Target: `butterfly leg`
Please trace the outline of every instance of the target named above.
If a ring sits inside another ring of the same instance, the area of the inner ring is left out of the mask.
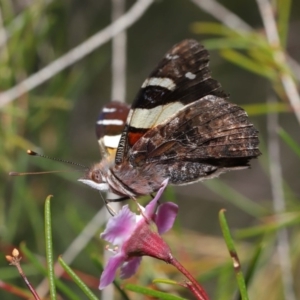
[[[112,202],[113,202],[117,203],[116,202],[126,201],[124,200],[128,200],[131,198],[125,197],[120,197],[122,198],[110,199],[104,199],[104,203],[108,211],[112,216],[116,215],[116,213],[114,209],[108,204]]]
[[[109,202],[104,201],[104,204],[107,210],[111,216],[115,216],[116,215],[116,211],[109,205]]]

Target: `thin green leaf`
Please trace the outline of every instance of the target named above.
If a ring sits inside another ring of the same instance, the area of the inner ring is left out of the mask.
[[[300,145],[296,143],[292,137],[282,128],[280,127],[278,131],[279,136],[283,139],[283,140],[294,152],[300,159]]]
[[[128,290],[141,294],[158,298],[164,300],[185,300],[185,298],[182,298],[177,296],[171,295],[167,293],[162,292],[147,288],[136,285],[131,284],[127,284],[126,286],[125,284],[125,289]]]
[[[296,191],[294,192],[292,188],[290,187],[286,181],[283,181],[284,195],[284,199],[286,199],[286,203],[287,207],[293,207],[294,210],[300,210],[300,207],[299,198]]]
[[[231,203],[238,207],[246,213],[250,215],[255,217],[259,217],[268,214],[268,210],[246,197],[241,194],[234,189],[224,183],[220,180],[219,179],[215,179],[212,181],[204,181],[203,184],[211,190]]]
[[[65,271],[73,280],[84,293],[90,300],[98,300],[98,299],[87,286],[73,271],[64,261],[60,256],[58,260],[61,265]]]
[[[214,299],[219,300],[226,300],[231,299],[232,291],[234,287],[232,283],[234,282],[232,277],[232,273],[230,272],[232,269],[232,264],[229,264],[219,269],[219,272],[217,278],[218,278],[216,290]]]
[[[159,283],[166,284],[175,285],[179,285],[177,281],[172,280],[164,278],[158,278],[151,281],[154,283]]]
[[[191,26],[191,31],[192,31],[197,34],[212,34],[224,36],[240,36],[240,33],[231,29],[224,25],[216,22],[193,22]]]
[[[282,48],[286,47],[287,38],[289,26],[289,20],[291,8],[291,5],[292,1],[290,0],[277,0],[278,23],[278,30]]]
[[[6,267],[1,267],[0,280],[6,281],[9,280],[17,278],[20,278],[19,273],[16,272],[15,269],[10,266]],[[22,269],[24,273],[25,273],[27,277],[38,274],[37,270],[33,269],[31,264],[27,264],[23,262],[22,263]]]
[[[45,275],[47,275],[47,273],[46,269],[35,255],[26,247],[25,243],[21,243],[20,246],[21,251],[25,254],[26,257],[33,265],[39,272]]]
[[[259,242],[254,252],[249,264],[246,272],[245,277],[246,286],[250,286],[249,285],[251,281],[254,277],[255,271],[257,267],[259,260],[263,251],[262,251],[264,247],[264,241],[260,242]]]
[[[252,45],[247,41],[243,39],[239,38],[218,38],[214,39],[208,39],[203,41],[203,43],[208,50],[215,50],[230,49],[234,49],[247,50],[252,47],[256,46],[252,44]]]
[[[45,236],[46,254],[47,266],[49,285],[50,292],[50,296],[51,300],[55,300],[56,298],[55,276],[54,272],[53,251],[52,237],[51,216],[51,204],[50,206],[51,198],[53,196],[48,196],[45,202]]]
[[[249,47],[247,53],[251,59],[252,58],[257,63],[261,65],[268,66],[266,67],[273,69],[276,65],[277,67],[277,62],[274,62],[274,53],[273,55],[274,49],[267,42],[264,38],[263,42],[259,45],[258,43],[253,46],[254,47]]]
[[[207,39],[202,41],[202,42],[208,50],[214,49],[243,49],[253,51],[255,50],[272,57],[272,49],[263,36],[254,32],[241,35],[227,36],[229,37],[213,38]]]
[[[219,213],[219,220],[222,231],[223,236],[225,240],[227,248],[228,248],[230,255],[235,254],[236,256],[236,251],[233,240],[231,236],[230,230],[225,216],[225,209],[221,209]]]
[[[235,271],[236,277],[242,300],[249,300],[246,286],[244,278],[241,270],[241,266],[238,255],[236,251],[235,247],[227,222],[225,215],[225,211],[224,209],[219,212],[219,220],[221,227],[224,239],[233,262],[233,266]]]
[[[227,271],[229,267],[231,271],[231,263],[226,262],[221,264],[214,267],[213,267],[209,270],[208,270],[200,275],[201,276],[197,276],[197,281],[201,282],[205,282],[213,279],[218,277],[223,270],[223,269],[227,269]]]
[[[261,103],[249,104],[241,105],[246,111],[248,115],[263,115],[276,112],[274,113],[290,112],[291,110],[290,105],[286,103],[280,102],[272,103]]]
[[[221,50],[221,54],[224,58],[240,67],[245,69],[251,72],[267,78],[273,81],[276,79],[276,75],[273,69],[269,68],[266,66],[258,63],[254,60],[236,51],[229,49],[223,50]]]
[[[1,223],[4,222],[5,226],[10,230],[6,232],[7,236],[4,236],[3,239],[11,243],[15,237],[20,226],[16,220],[20,220],[22,215],[24,214],[26,200],[27,200],[28,193],[24,193],[26,190],[26,181],[25,176],[21,176],[18,179],[18,189],[12,189],[12,195],[11,199],[13,199],[11,206],[7,208],[7,212],[1,210],[0,214],[4,214],[5,215],[0,215],[1,219]],[[16,163],[20,170],[26,170],[28,163],[28,155],[18,156]],[[17,199],[22,199],[22,201],[18,201]]]
[[[299,224],[300,222],[300,214],[296,212],[294,212],[289,213],[282,213],[281,215],[277,215],[276,218],[272,218],[270,222],[267,224],[252,227],[244,229],[237,230],[236,233],[236,237],[239,238],[246,238],[253,237],[259,235],[264,235],[267,233],[271,233],[279,230],[286,227]]]
[[[31,106],[40,110],[41,109],[47,110],[52,109],[65,111],[69,111],[73,108],[74,104],[64,97],[46,96],[39,96],[31,95],[30,98],[31,102],[30,103]]]

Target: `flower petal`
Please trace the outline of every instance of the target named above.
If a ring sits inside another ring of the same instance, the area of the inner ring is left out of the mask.
[[[166,202],[168,203],[164,203],[158,207],[157,216],[156,214],[155,222],[157,226],[159,234],[162,234],[166,232],[172,228],[178,212],[178,205],[172,202]]]
[[[105,231],[99,236],[103,239],[115,245],[121,245],[124,241],[128,239],[134,230],[136,226],[136,215],[132,212],[129,210],[128,205],[126,205],[122,207],[122,208],[118,213],[118,214],[111,218],[110,218],[108,222]]]
[[[115,277],[118,267],[124,262],[125,258],[123,255],[116,255],[112,257],[111,257],[108,262],[103,272],[102,273],[100,280],[99,289],[101,290],[111,283],[112,283]]]
[[[145,208],[145,214],[148,218],[152,219],[153,215],[154,215],[157,203],[161,196],[168,183],[168,179],[165,179],[162,183],[162,185],[160,189],[158,191],[155,197]]]
[[[135,257],[126,262],[125,262],[121,268],[120,278],[123,279],[129,278],[130,277],[135,274],[141,262],[142,258],[143,257]]]

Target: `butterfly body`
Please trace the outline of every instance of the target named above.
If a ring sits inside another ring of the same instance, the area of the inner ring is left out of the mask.
[[[91,179],[91,181],[102,185],[94,188],[101,190],[109,190],[115,194],[123,197],[134,198],[142,195],[146,195],[157,191],[161,186],[161,184],[166,177],[163,177],[164,173],[160,166],[158,165],[147,166],[146,168],[140,168],[132,166],[128,161],[120,165],[109,166],[110,162],[104,159],[99,164],[95,164],[88,172],[85,177]]]
[[[226,171],[249,168],[249,160],[260,155],[258,147],[258,132],[250,122],[246,113],[242,108],[227,101],[228,96],[224,92],[218,82],[210,77],[210,72],[208,68],[208,51],[194,40],[185,40],[173,47],[144,82],[131,108],[124,104],[113,102],[104,108],[97,124],[97,132],[100,146],[103,157],[102,161],[92,167],[81,181],[99,190],[109,189],[118,195],[133,198],[158,191],[164,180],[168,179],[170,184],[180,185],[192,183],[201,180],[215,177]],[[115,144],[107,145],[114,140]]]

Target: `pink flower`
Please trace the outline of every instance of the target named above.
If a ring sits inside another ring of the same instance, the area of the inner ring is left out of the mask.
[[[111,283],[114,279],[118,268],[121,267],[121,271],[120,275],[121,279],[125,279],[131,277],[136,271],[141,261],[142,256],[150,256],[168,262],[173,258],[169,247],[163,240],[160,235],[172,228],[178,211],[178,206],[172,202],[168,202],[160,205],[156,211],[157,202],[166,186],[169,180],[165,180],[162,186],[155,197],[145,208],[139,205],[142,214],[137,215],[129,210],[128,205],[123,206],[119,213],[110,219],[105,230],[100,237],[118,247],[113,248],[114,255],[109,260],[101,276],[100,281],[99,289],[102,289]]]

